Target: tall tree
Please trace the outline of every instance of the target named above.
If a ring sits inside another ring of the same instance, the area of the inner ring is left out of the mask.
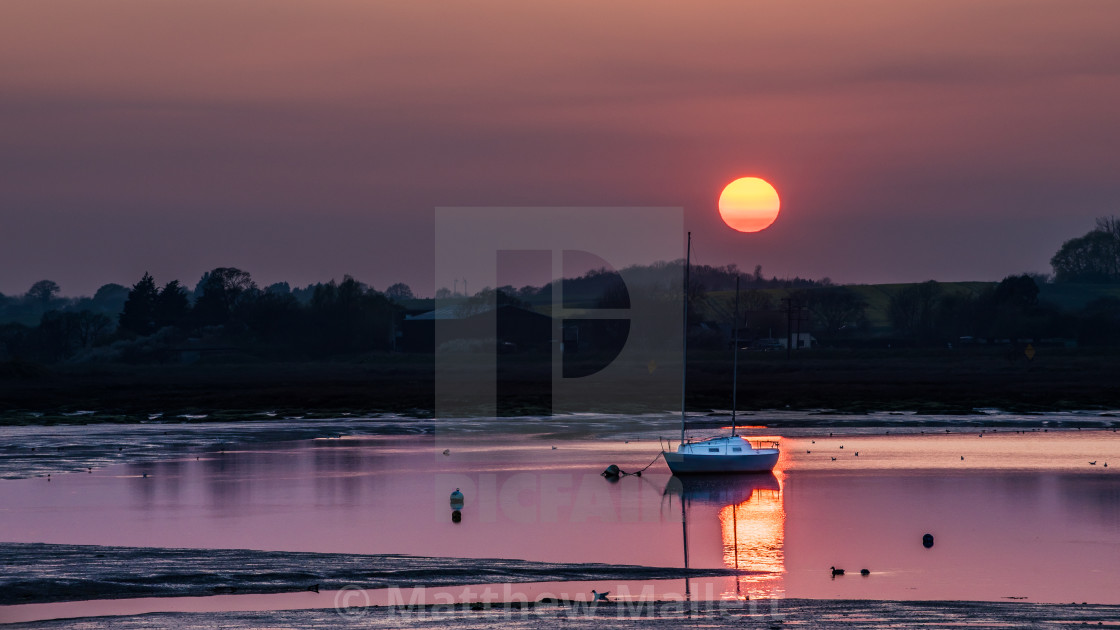
[[[148,335],[156,330],[155,313],[155,303],[158,296],[158,290],[152,276],[146,272],[138,283],[134,285],[129,292],[119,319],[120,328],[138,335]]]
[[[190,312],[190,306],[186,291],[177,280],[172,280],[161,289],[153,304],[153,319],[157,329],[169,326],[182,326]]]

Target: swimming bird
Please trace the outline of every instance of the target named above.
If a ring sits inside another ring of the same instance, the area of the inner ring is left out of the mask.
[[[865,569],[861,569],[860,573],[862,576],[866,576],[870,575],[870,571],[868,569],[864,568]]]
[[[556,446],[552,446],[551,448],[552,450],[556,450],[557,448]]]
[[[1106,461],[1103,465],[1103,467],[1107,468],[1108,465]]]
[[[841,576],[845,574],[845,570],[843,569],[837,569],[837,568],[833,566],[834,567],[830,567],[831,569],[832,576]]]
[[[832,461],[836,461],[837,458],[836,457],[832,457],[831,459]]]
[[[311,586],[310,585],[307,590],[312,592],[319,593],[319,584],[315,584]]]
[[[600,601],[609,602],[608,596],[610,591],[606,592],[600,593],[594,590],[592,592],[593,597],[593,601],[597,602]]]
[[[963,455],[960,458],[962,462],[964,460],[964,456]]]
[[[859,452],[855,452],[855,456],[859,456]]]
[[[449,449],[445,449],[442,453],[443,455],[448,456],[450,455],[450,451]]]
[[[811,450],[807,450],[806,452],[807,454],[811,454]]]
[[[1090,461],[1089,464],[1092,465],[1096,465],[1097,462],[1095,461]]]
[[[840,445],[839,448],[842,449],[844,448],[843,445]]]

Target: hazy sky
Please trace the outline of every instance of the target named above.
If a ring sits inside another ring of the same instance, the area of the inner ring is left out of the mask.
[[[436,206],[683,206],[699,263],[761,265],[767,275],[829,276],[841,282],[995,279],[1021,271],[1049,271],[1048,260],[1063,241],[1089,231],[1095,217],[1120,211],[1120,1],[659,2],[424,2],[229,0],[5,0],[0,6],[0,292],[16,295],[43,277],[58,281],[65,294],[90,294],[103,282],[135,283],[144,271],[191,285],[210,267],[237,265],[263,284],[281,280],[302,284],[350,274],[380,289],[400,279],[426,295],[433,291],[433,219]],[[722,224],[715,204],[723,184],[746,174],[767,178],[782,196],[782,215],[759,235],[740,235]]]

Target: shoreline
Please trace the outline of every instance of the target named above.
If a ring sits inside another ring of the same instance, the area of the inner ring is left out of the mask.
[[[435,402],[434,359],[431,355],[390,354],[339,362],[55,365],[0,370],[0,425],[138,421],[153,413],[198,415],[223,413],[228,417],[272,412],[282,416],[330,416],[389,413],[431,418]],[[770,353],[742,353],[739,368],[739,409],[747,411],[770,409],[812,410],[827,409],[840,413],[911,411],[927,414],[969,414],[978,409],[998,409],[1018,413],[1120,409],[1120,352],[1049,350],[1031,361],[988,350],[913,350],[871,351],[810,350],[797,353],[790,359]],[[504,388],[498,416],[544,415],[551,412],[551,365],[531,356],[515,356],[498,372]],[[688,408],[697,413],[729,407],[732,387],[730,358],[719,353],[699,352],[688,362]],[[587,400],[585,411],[639,413],[663,411],[645,405],[640,386],[619,382],[598,400]],[[74,415],[87,410],[98,410],[96,417]]]

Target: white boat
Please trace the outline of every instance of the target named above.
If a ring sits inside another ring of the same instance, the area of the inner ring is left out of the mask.
[[[777,463],[780,453],[778,447],[764,447],[760,444],[754,445],[741,436],[733,435],[692,442],[682,442],[675,452],[664,452],[663,456],[673,474],[770,472]]]
[[[736,433],[735,415],[736,411],[738,338],[738,283],[737,279],[734,329],[735,337],[733,345],[734,365],[731,435],[696,441],[686,441],[685,372],[686,360],[682,362],[681,441],[675,452],[663,450],[662,454],[673,475],[713,473],[755,473],[772,471],[781,453],[775,444],[765,447],[760,443],[756,445]],[[687,319],[691,238],[689,232],[684,287],[684,328],[683,357],[687,357]]]

